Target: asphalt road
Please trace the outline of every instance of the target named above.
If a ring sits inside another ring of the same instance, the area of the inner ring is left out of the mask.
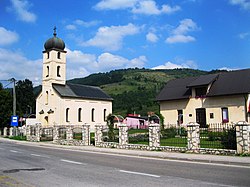
[[[125,155],[105,154],[93,152],[80,151],[40,146],[41,147],[16,144],[9,142],[0,142],[0,187],[9,186],[100,186],[113,186],[117,187],[130,186],[141,186],[145,187],[150,186],[172,186],[183,186],[187,187],[200,186],[206,187],[207,186],[250,186],[250,166],[238,166],[218,164],[168,160],[164,159],[145,158]]]

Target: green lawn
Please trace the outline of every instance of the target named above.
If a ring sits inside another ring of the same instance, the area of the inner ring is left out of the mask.
[[[128,132],[128,134],[132,134],[143,133],[148,133],[148,129],[129,129]]]

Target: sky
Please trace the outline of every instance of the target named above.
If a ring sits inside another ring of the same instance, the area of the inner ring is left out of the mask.
[[[76,0],[72,1],[64,0],[0,0],[0,82],[12,78],[19,80],[30,79],[35,86],[41,84],[42,78],[42,53],[45,41],[53,36],[53,29],[56,25],[57,36],[65,41],[67,54],[67,79],[84,77],[93,73],[106,72],[117,69],[132,68],[167,69],[180,68],[189,68],[209,71],[215,69],[223,69],[232,70],[249,68],[250,62],[250,0],[244,0]]]

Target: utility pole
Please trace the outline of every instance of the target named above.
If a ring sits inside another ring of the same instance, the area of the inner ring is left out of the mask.
[[[13,116],[16,116],[16,93],[15,86],[16,82],[15,78],[12,78],[9,80],[13,82]]]

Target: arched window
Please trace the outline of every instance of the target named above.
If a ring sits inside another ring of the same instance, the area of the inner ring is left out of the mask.
[[[57,58],[60,59],[60,52],[57,53]]]
[[[69,122],[69,108],[67,108],[66,111],[66,122]]]
[[[95,109],[93,107],[91,113],[91,118],[92,122],[95,122],[95,118],[94,120],[95,115],[94,117]]]
[[[82,122],[81,118],[82,108],[79,108],[78,111],[78,122]]]
[[[46,101],[45,99],[45,104],[48,105],[48,100],[49,94],[47,90],[46,92],[46,99],[45,97]]]
[[[47,73],[46,77],[49,77],[49,66],[47,66]]]
[[[57,66],[57,77],[61,77],[60,74],[60,66]]]
[[[108,110],[104,109],[103,115],[104,119],[103,117],[104,123],[106,120],[106,111]]]
[[[49,56],[49,52],[47,52],[47,59],[49,59],[50,55]]]

